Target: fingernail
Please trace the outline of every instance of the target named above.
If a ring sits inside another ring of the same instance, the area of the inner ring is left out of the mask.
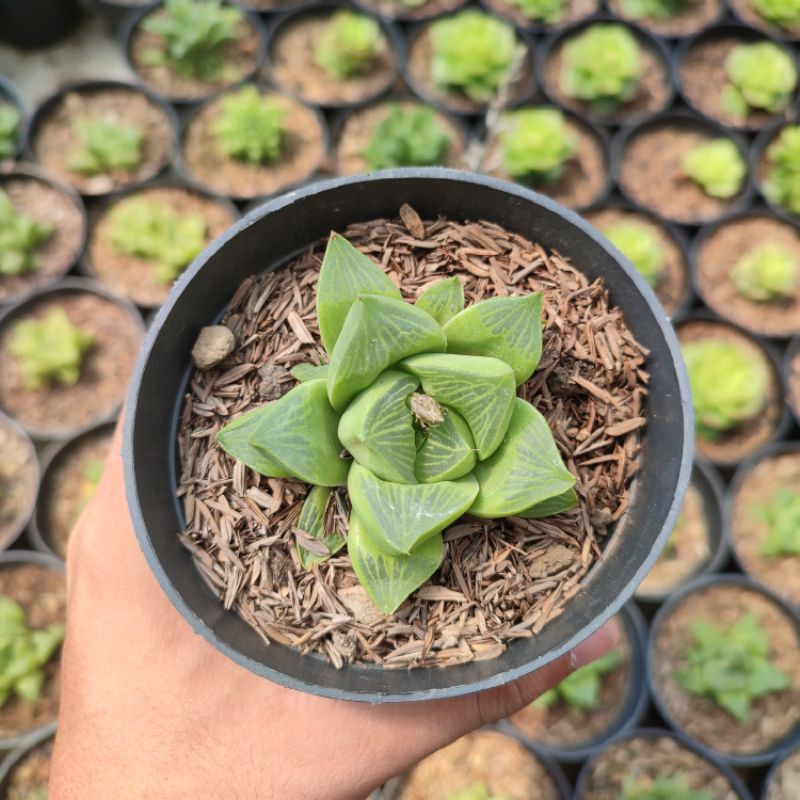
[[[620,633],[617,621],[613,618],[600,629],[570,652],[570,667],[575,670],[601,657],[610,651],[619,643]]]

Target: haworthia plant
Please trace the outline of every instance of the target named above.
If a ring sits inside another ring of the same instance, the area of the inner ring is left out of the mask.
[[[227,453],[259,473],[276,478],[295,478],[312,485],[297,522],[299,560],[306,570],[337,552],[345,543],[344,531],[331,522],[336,516],[327,512],[347,488],[351,508],[346,539],[347,551],[357,577],[379,609],[391,614],[440,567],[445,554],[443,530],[465,513],[488,518],[519,516],[534,518],[567,511],[577,505],[574,476],[565,468],[546,420],[532,405],[516,396],[516,387],[531,378],[542,351],[541,294],[486,299],[465,308],[463,286],[453,276],[429,284],[413,305],[402,300],[398,289],[378,265],[334,232],[328,242],[317,286],[317,318],[329,365],[297,364],[291,373],[300,383],[279,399],[249,411],[220,430],[216,439]]]

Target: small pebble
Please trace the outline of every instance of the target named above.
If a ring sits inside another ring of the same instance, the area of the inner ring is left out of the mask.
[[[235,338],[232,332],[224,325],[215,325],[202,328],[192,349],[191,354],[193,362],[198,369],[207,370],[216,366],[232,353],[235,345]]]

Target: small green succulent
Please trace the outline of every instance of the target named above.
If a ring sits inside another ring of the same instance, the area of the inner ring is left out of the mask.
[[[226,156],[257,166],[274,161],[279,157],[284,143],[286,110],[276,100],[262,95],[255,86],[249,85],[222,98],[220,112],[213,125],[212,130],[219,148]]]
[[[452,139],[439,120],[434,110],[424,106],[408,110],[393,104],[388,110],[388,114],[376,128],[363,153],[369,170],[411,166],[432,166],[441,164]]]
[[[672,19],[696,4],[697,0],[619,0],[622,10],[626,17],[635,20],[645,20],[664,21]]]
[[[753,7],[763,18],[776,25],[789,29],[795,29],[800,23],[800,0],[751,0]]]
[[[786,556],[800,556],[800,491],[794,488],[780,487],[775,490],[771,499],[755,506],[751,511],[753,518],[763,523],[767,531],[760,548],[760,554],[765,557]]]
[[[74,120],[73,129],[79,141],[78,147],[69,154],[68,161],[69,169],[82,175],[92,176],[119,171],[131,172],[140,165],[143,155],[143,133],[137,126],[126,123],[120,123],[105,117],[96,118],[79,118]]]
[[[619,650],[613,650],[604,656],[578,669],[553,688],[545,692],[532,704],[535,708],[548,709],[563,701],[574,712],[580,713],[595,710],[600,705],[601,695],[602,678],[617,669],[622,664],[622,656]]]
[[[336,549],[345,542],[338,531],[325,529],[326,505],[336,496],[333,487],[347,487],[351,509],[346,544],[354,572],[376,606],[388,615],[435,572],[444,558],[443,530],[465,512],[484,518],[548,516],[576,505],[575,477],[565,468],[545,418],[531,404],[516,396],[516,387],[529,379],[542,353],[541,293],[487,299],[465,308],[463,288],[456,276],[433,283],[410,305],[380,267],[337,234],[330,235],[317,284],[317,315],[322,343],[330,358],[330,365],[292,370],[301,383],[279,399],[245,413],[218,431],[217,440],[226,452],[257,472],[271,477],[292,477],[312,485],[297,526],[309,536],[324,542],[338,535]]]
[[[569,38],[563,47],[563,61],[559,78],[561,90],[568,98],[593,104],[600,112],[611,112],[621,103],[633,99],[637,92],[643,67],[641,48],[634,34],[625,25],[609,23],[594,23],[580,33]]]
[[[41,629],[31,629],[28,625],[24,610],[18,603],[8,596],[0,595],[0,707],[13,695],[31,704],[40,698],[45,681],[45,668],[63,641],[64,633],[63,625],[50,625]]]
[[[602,228],[602,233],[625,255],[642,275],[651,287],[656,287],[663,276],[666,262],[666,255],[663,247],[658,237],[649,226],[635,221],[622,220]]]
[[[717,138],[696,146],[684,155],[681,165],[683,173],[701,187],[705,193],[712,197],[723,199],[731,198],[741,190],[747,171],[747,166],[738,148],[732,140],[725,138]]]
[[[797,70],[793,61],[777,44],[767,41],[735,46],[726,58],[725,67],[727,76],[731,83],[723,87],[721,97],[723,109],[734,117],[745,118],[755,110],[763,110],[777,115],[788,107],[797,84]]]
[[[617,800],[714,800],[713,795],[704,789],[696,790],[691,788],[688,777],[682,774],[670,775],[666,773],[661,773],[654,778],[638,777],[629,774],[625,777]]]
[[[324,32],[316,43],[314,52],[316,61],[324,70],[336,79],[343,80],[367,73],[385,46],[385,39],[377,21],[368,15],[346,10],[342,10],[334,13],[326,25]]]
[[[557,181],[562,174],[565,164],[577,154],[577,137],[567,124],[563,113],[559,109],[549,107],[524,109],[505,113],[500,120],[498,135],[500,151],[504,172],[517,179],[535,184],[545,184]]]
[[[783,128],[778,136],[767,149],[767,172],[762,188],[767,198],[773,203],[784,207],[796,214],[800,215],[800,125],[788,125]]]
[[[757,246],[742,256],[732,268],[731,275],[738,292],[745,297],[756,302],[773,302],[791,299],[795,295],[800,267],[794,255],[789,249],[777,244],[767,243]]]
[[[448,794],[443,800],[514,800],[513,796],[506,794],[495,794],[482,782],[476,782],[468,787],[458,791]]]
[[[753,419],[761,412],[766,403],[769,374],[766,364],[759,358],[754,358],[743,348],[731,342],[709,338],[703,340],[685,343],[682,347],[690,382],[695,413],[697,434],[700,438],[712,441],[719,438],[745,422]]]
[[[790,686],[789,677],[770,662],[770,641],[767,633],[753,614],[748,613],[732,624],[719,626],[702,617],[695,618],[691,624],[692,642],[683,653],[688,665],[674,673],[674,677],[680,687],[688,693],[707,697],[733,717],[738,723],[748,723],[752,701],[768,694],[782,692]]]
[[[15,151],[21,116],[15,107],[9,104],[0,102],[0,159],[9,158]]]
[[[165,284],[171,284],[202,250],[206,245],[207,226],[202,214],[180,214],[167,205],[135,196],[119,202],[111,212],[110,240],[117,251],[144,259],[152,263],[156,281]]]
[[[32,217],[17,210],[9,197],[4,191],[0,189],[0,278],[27,274],[38,267],[37,251],[51,239],[55,229],[51,223],[40,223]]]
[[[533,21],[550,24],[558,23],[564,19],[568,5],[568,0],[510,0],[510,4],[521,12],[526,19]]]
[[[55,308],[45,314],[41,320],[32,319],[20,321],[14,325],[9,346],[10,351],[19,361],[26,388],[36,390],[51,382],[70,387],[78,382],[84,358],[94,342],[94,337],[72,324],[63,309]]]
[[[432,47],[431,77],[435,85],[444,90],[457,90],[462,92],[471,100],[478,103],[487,103],[495,96],[515,59],[516,37],[512,26],[479,10],[468,9],[433,22],[429,28]]]
[[[237,39],[237,27],[245,18],[240,10],[224,5],[221,0],[164,0],[161,12],[146,15],[141,24],[143,29],[164,39],[164,49],[150,49],[142,56],[148,65],[155,66],[164,65],[183,77],[213,81],[222,78],[234,80],[242,76],[235,69],[225,63],[225,50]]]

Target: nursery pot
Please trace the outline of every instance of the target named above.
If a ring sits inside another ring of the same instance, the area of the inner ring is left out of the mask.
[[[763,188],[763,182],[761,178],[761,164],[769,147],[779,136],[783,128],[792,125],[797,125],[797,121],[791,122],[780,121],[779,123],[760,131],[753,141],[750,151],[749,167],[753,185],[770,209],[777,215],[783,219],[796,224],[800,221],[800,215],[796,214],[786,207],[771,201],[767,196]]]
[[[473,174],[438,168],[390,170],[313,184],[259,206],[209,246],[182,275],[151,326],[135,370],[126,413],[124,452],[126,486],[133,524],[147,560],[167,595],[194,630],[240,665],[285,686],[335,698],[379,702],[415,701],[457,696],[502,685],[547,664],[576,646],[622,607],[655,560],[677,517],[691,470],[693,423],[689,390],[677,340],[653,293],[632,266],[580,217],[544,197],[513,184]],[[282,267],[332,230],[342,230],[350,223],[395,215],[402,203],[410,203],[424,218],[485,219],[532,239],[579,264],[591,281],[602,276],[616,305],[623,309],[633,335],[650,351],[650,397],[639,471],[628,509],[598,564],[560,616],[534,637],[514,641],[497,659],[439,669],[390,670],[350,664],[338,670],[322,660],[279,645],[268,646],[237,614],[225,612],[176,535],[185,522],[174,493],[177,475],[176,432],[191,365],[189,353],[200,328],[221,318],[224,305],[245,278]]]
[[[792,363],[800,357],[800,334],[797,334],[790,342],[786,350],[783,365],[783,374],[784,384],[787,388],[787,401],[795,420],[796,424],[800,425],[800,376],[798,379],[798,386],[796,391],[792,392]]]
[[[54,43],[68,35],[78,21],[80,12],[77,0],[0,0],[0,38],[17,47],[30,48],[44,47]]]
[[[13,106],[20,113],[20,120],[17,131],[15,147],[10,157],[12,160],[18,157],[23,147],[26,136],[26,129],[27,121],[26,117],[25,106],[18,91],[12,82],[0,74],[0,100]]]
[[[7,753],[0,764],[0,796],[8,797],[8,781],[15,767],[32,751],[53,737],[53,731],[46,731],[43,733],[35,736],[26,744],[18,747],[10,752]]]
[[[21,425],[4,413],[0,412],[0,427],[10,430],[14,436],[18,438],[28,452],[28,457],[33,466],[32,478],[33,486],[30,495],[30,500],[26,505],[15,524],[10,528],[6,536],[0,539],[0,552],[6,550],[21,534],[30,520],[36,504],[41,483],[41,467],[32,441]]]

